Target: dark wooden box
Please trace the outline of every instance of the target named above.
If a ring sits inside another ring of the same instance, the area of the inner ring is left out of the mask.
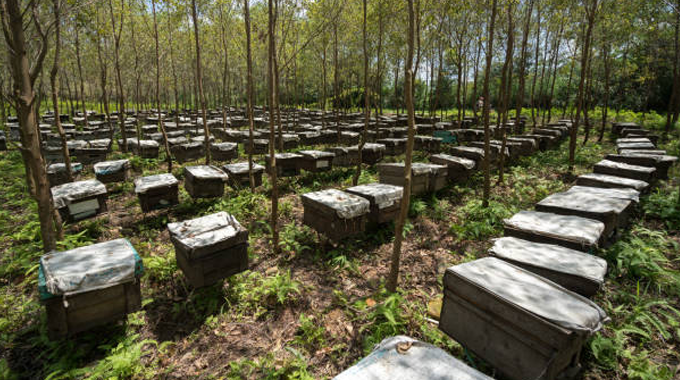
[[[261,154],[265,154],[269,152],[269,140],[263,139],[253,139],[253,149],[252,154],[256,155]],[[247,154],[250,154],[250,140],[246,139],[243,141],[244,149]]]
[[[383,139],[378,139],[377,143],[385,145],[386,149],[385,150],[385,155],[392,156],[396,156],[406,153],[406,147],[407,139],[403,138],[385,138]]]
[[[588,173],[580,176],[576,179],[576,185],[609,188],[631,188],[644,193],[650,186],[648,182],[628,178],[604,174],[592,173]]]
[[[605,235],[604,236],[605,226],[602,222],[577,216],[567,215],[559,215],[550,213],[534,211],[521,211],[509,219],[504,220],[504,235],[540,243],[553,244],[585,252],[591,252],[604,243]]]
[[[299,175],[300,171],[300,163],[302,156],[298,154],[292,153],[275,153],[277,176],[280,177],[288,177],[295,176]],[[270,157],[266,155],[265,159],[266,167],[267,172],[270,172]]]
[[[248,162],[237,163],[224,165],[222,168],[228,175],[227,183],[233,188],[248,188],[250,185],[249,170],[249,166]],[[253,173],[255,185],[257,187],[261,186],[262,182],[262,175],[265,169],[262,165],[253,163]]]
[[[362,150],[362,163],[370,165],[373,165],[379,162],[383,159],[385,153],[385,149],[386,149],[384,144],[366,143]]]
[[[300,151],[297,153],[301,155],[299,162],[300,168],[306,171],[313,172],[319,172],[332,170],[333,162],[335,156],[333,153],[320,151],[310,150],[306,150],[304,151]]]
[[[610,154],[606,156],[607,160],[624,163],[632,165],[641,166],[652,167],[656,168],[656,178],[664,180],[668,178],[668,171],[672,165],[672,164],[676,162],[678,158],[674,156],[660,155],[656,155],[650,154],[648,155],[636,153],[637,154]]]
[[[430,161],[435,164],[446,166],[448,171],[447,174],[447,180],[450,181],[467,178],[471,172],[476,168],[476,164],[473,160],[461,157],[442,154],[435,154],[430,157]]]
[[[189,142],[191,143],[179,144],[171,147],[171,151],[173,155],[179,163],[183,163],[196,160],[204,156],[204,143],[200,142]]]
[[[368,218],[369,222],[375,224],[381,224],[396,220],[399,214],[400,210],[401,201],[403,197],[403,187],[379,183],[373,183],[365,185],[361,185],[349,188],[345,190],[348,193],[356,195],[366,199],[370,202],[370,212]]]
[[[110,161],[100,162],[94,165],[94,168],[96,179],[103,183],[125,182],[127,179],[129,174],[130,166],[129,160],[119,160],[115,161]]]
[[[63,221],[70,223],[98,215],[107,211],[107,203],[106,205],[107,194],[106,187],[100,182],[95,180],[80,181],[67,183],[51,188],[52,195],[55,207],[58,211]]]
[[[166,207],[170,207],[179,203],[178,196],[178,181],[172,174],[166,173],[163,174],[140,178],[135,181],[136,188],[135,191],[137,193],[142,211],[147,212],[157,209]]]
[[[654,167],[650,167],[626,164],[621,162],[616,162],[608,160],[603,160],[594,165],[593,169],[594,173],[611,175],[633,179],[652,183],[655,179],[655,174],[656,170]]]
[[[332,241],[338,242],[345,238],[357,235],[363,233],[366,227],[366,223],[370,209],[370,205],[369,201],[361,197],[338,190],[333,189],[304,194],[301,197],[304,210],[303,223],[323,234]]]
[[[184,168],[185,179],[184,184],[186,190],[192,198],[210,198],[221,197],[224,193],[224,185],[228,177],[225,173],[216,167],[205,165],[200,165],[198,166],[188,166]]]
[[[85,165],[93,164],[98,162],[105,161],[108,152],[106,148],[80,148],[74,150],[74,155],[78,160],[80,162]]]

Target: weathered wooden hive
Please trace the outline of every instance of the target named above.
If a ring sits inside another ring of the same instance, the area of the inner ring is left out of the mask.
[[[49,183],[51,187],[57,186],[68,182],[68,178],[65,163],[54,163],[49,165],[48,165],[46,169]],[[72,173],[74,177],[82,171],[83,167],[81,163],[75,162],[71,162],[71,167]]]
[[[134,149],[135,153],[137,153],[140,157],[150,159],[158,157],[160,144],[153,140],[140,140],[139,144],[135,144]]]
[[[447,180],[450,181],[467,178],[471,172],[475,169],[476,165],[475,161],[463,157],[453,156],[445,154],[435,154],[430,157],[430,161],[435,164],[447,166]]]
[[[650,186],[647,182],[613,175],[593,173],[587,173],[577,177],[576,184],[582,186],[586,186],[608,188],[630,188],[644,193]]]
[[[301,195],[304,212],[303,220],[305,224],[323,234],[331,240],[336,242],[348,237],[357,235],[364,232],[370,209],[370,202],[364,198],[335,189],[330,189],[326,190],[314,192]]]
[[[398,218],[400,207],[403,196],[403,187],[380,183],[371,183],[369,184],[352,187],[345,190],[348,193],[356,195],[366,199],[370,202],[370,212],[368,216],[368,221],[375,224],[387,223]]]
[[[51,188],[52,195],[54,206],[58,211],[63,220],[67,222],[73,222],[97,215],[107,210],[106,200],[107,198],[107,191],[105,185],[97,180],[85,180],[83,181],[71,182],[56,186]]]
[[[140,278],[143,272],[142,261],[133,246],[125,239],[118,239],[61,252],[52,252],[42,256],[40,260],[38,285],[41,301],[46,307],[48,335],[52,339],[67,336],[115,321],[141,308]]]
[[[276,153],[275,156],[276,161],[277,177],[288,177],[295,176],[299,175],[300,171],[300,163],[302,156],[298,154],[292,153]],[[265,166],[268,173],[270,172],[270,157],[266,155],[265,160]]]
[[[191,161],[196,160],[204,156],[204,151],[205,145],[201,142],[187,142],[189,143],[180,144],[172,146],[171,149],[172,154],[179,163],[183,163]]]
[[[96,163],[94,166],[94,170],[96,179],[103,183],[125,182],[128,177],[130,169],[130,161],[126,159],[121,160],[107,161]]]
[[[511,142],[520,143],[520,155],[529,155],[535,152],[538,148],[538,144],[535,139],[529,138],[522,136],[518,136],[514,137],[508,137],[506,141]]]
[[[335,377],[333,380],[377,380],[381,379],[400,380],[490,380],[493,379],[466,365],[440,348],[405,336],[393,336],[385,339],[375,347],[372,353]]]
[[[108,151],[107,147],[94,147],[88,146],[84,147],[74,148],[73,152],[73,156],[75,156],[79,162],[85,165],[93,164],[98,162],[105,161]]]
[[[176,258],[178,266],[183,272],[191,286],[198,288],[210,285],[220,280],[246,270],[248,266],[248,231],[231,215],[225,212],[217,213],[186,221],[167,224],[171,240],[175,248]]]
[[[474,147],[462,146],[454,147],[450,149],[452,155],[461,157],[469,159],[475,161],[477,167],[481,167],[482,162],[484,159],[484,149]]]
[[[590,254],[556,245],[539,243],[511,237],[503,237],[494,240],[494,244],[489,250],[489,254],[503,260],[537,274],[585,297],[591,297],[597,293],[603,284],[607,269],[607,264],[606,260]]]
[[[330,147],[325,150],[334,154],[333,165],[339,167],[345,167],[354,166],[358,164],[358,147],[343,147],[339,146],[337,147]]]
[[[434,164],[416,163],[412,163],[411,172],[411,195],[417,195],[437,191],[443,188],[446,184],[448,170],[447,166]],[[403,187],[405,175],[405,163],[385,163],[378,166],[380,182]]]
[[[135,182],[135,192],[139,199],[141,208],[143,212],[148,212],[157,209],[167,207],[178,204],[178,185],[179,181],[170,173],[161,174],[138,178]]]
[[[213,143],[210,145],[211,159],[221,162],[227,162],[233,160],[238,159],[238,144],[231,142],[224,142],[220,143]]]
[[[280,138],[277,133],[275,140],[277,148],[279,145],[280,147],[280,142],[282,139],[283,143],[283,148],[284,150],[288,150],[297,148],[300,142],[300,138],[295,134],[282,134]]]
[[[200,165],[196,166],[188,166],[184,167],[184,173],[185,179],[184,184],[186,190],[192,198],[210,198],[221,197],[224,193],[224,187],[228,178],[227,174],[215,166],[209,165]]]
[[[249,162],[239,162],[241,163],[227,164],[222,166],[222,168],[228,176],[227,183],[234,188],[246,188],[250,186],[249,167]],[[253,162],[253,173],[255,185],[257,187],[261,186],[262,182],[262,175],[266,167]]]
[[[374,165],[382,160],[385,154],[386,148],[384,144],[372,143],[367,143],[363,145],[362,154],[362,163],[370,165]]]
[[[678,157],[667,155],[661,155],[638,153],[627,153],[625,154],[610,154],[606,156],[607,160],[638,166],[653,167],[656,169],[656,178],[665,180],[668,179],[668,171],[673,164],[678,161]]]
[[[382,139],[378,139],[377,143],[385,145],[386,149],[385,151],[385,155],[392,156],[396,156],[406,153],[406,148],[407,138],[384,138]]]
[[[602,222],[577,216],[563,215],[534,211],[520,211],[509,219],[504,220],[504,230],[505,236],[510,236],[541,243],[554,244],[586,252],[596,249],[603,241],[605,226]]]
[[[420,151],[424,151],[430,153],[439,153],[441,150],[442,139],[437,137],[419,135],[414,137],[414,149]]]
[[[298,161],[301,169],[311,172],[319,172],[331,170],[333,165],[333,161],[335,156],[333,153],[323,151],[313,150],[304,150],[302,151],[296,152],[301,156]]]
[[[338,141],[340,144],[347,145],[354,145],[359,143],[360,139],[360,133],[356,132],[344,131],[345,132],[341,132]]]
[[[269,152],[269,140],[265,139],[258,139],[256,138],[252,140],[253,146],[252,154],[256,155],[261,154],[265,154]],[[246,138],[243,142],[244,145],[244,149],[247,154],[251,154],[250,147],[250,140]]]
[[[591,301],[549,280],[499,259],[489,257],[447,268],[444,277],[444,297],[439,324],[440,329],[509,378],[514,380],[571,378],[580,371],[580,352],[588,337],[599,330],[608,319],[604,311]]]
[[[636,180],[644,181],[650,183],[654,182],[656,169],[654,167],[650,167],[634,165],[608,160],[605,159],[595,164],[593,169],[594,173],[618,176]]]
[[[600,221],[604,224],[605,228],[603,234],[605,239],[609,238],[618,230],[622,230],[627,224],[635,203],[630,200],[619,198],[608,197],[586,191],[572,191],[552,194],[537,203],[535,207],[536,211],[566,215],[572,215]]]

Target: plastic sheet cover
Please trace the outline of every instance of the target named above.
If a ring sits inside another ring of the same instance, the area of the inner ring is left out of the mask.
[[[446,169],[446,166],[442,165],[422,163],[413,162],[411,169],[412,174],[418,176],[436,174],[438,171]],[[384,164],[381,164],[377,167],[380,169],[385,168],[394,170],[399,168],[403,172],[405,168],[405,163],[388,163]]]
[[[60,209],[67,206],[72,203],[77,202],[85,198],[102,195],[107,193],[105,185],[97,180],[87,180],[81,181],[67,183],[50,188],[51,190],[55,208]]]
[[[99,162],[94,165],[94,170],[96,174],[104,175],[116,173],[126,170],[130,167],[130,162],[126,158],[121,160],[109,161]]]
[[[305,150],[297,152],[301,155],[315,159],[328,158],[336,157],[334,153],[315,150]]]
[[[228,177],[226,173],[214,166],[210,165],[200,165],[196,166],[188,166],[183,169],[197,179],[221,179],[222,181],[226,181]]]
[[[666,151],[665,150],[655,149],[650,150],[628,149],[621,149],[620,148],[619,153],[623,155],[631,154],[635,154],[656,155],[666,155]]]
[[[135,192],[138,194],[144,194],[153,189],[161,187],[166,187],[174,185],[177,185],[179,181],[170,173],[164,173],[156,175],[138,178],[135,182]]]
[[[656,171],[656,169],[652,167],[648,167],[644,166],[634,165],[608,160],[604,159],[594,165],[597,167],[604,167],[614,169],[630,171],[637,171],[650,174]]]
[[[364,198],[335,189],[329,189],[321,191],[313,192],[301,195],[303,203],[320,204],[333,210],[340,219],[352,219],[369,213],[370,202]]]
[[[241,163],[236,163],[223,165],[223,167],[228,173],[239,174],[244,174],[249,172],[249,162],[239,162]],[[253,172],[257,172],[264,171],[265,167],[256,163],[253,163]]]
[[[510,218],[503,221],[506,225],[514,228],[531,232],[541,235],[563,239],[579,243],[583,245],[596,245],[606,226],[602,222],[577,216],[560,215],[551,213],[532,211],[520,211]]]
[[[47,170],[46,168],[48,174],[55,174],[61,172],[66,172],[66,164],[64,163],[55,163],[47,166]],[[71,169],[73,173],[76,173],[81,171],[83,167],[81,163],[76,162],[72,162],[71,165]]]
[[[617,149],[621,150],[624,149],[655,149],[656,147],[653,143],[649,142],[650,143],[625,143],[617,144]]]
[[[168,229],[173,238],[180,242],[186,247],[189,253],[197,249],[205,247],[209,247],[222,242],[231,241],[231,246],[233,246],[247,242],[248,236],[247,230],[231,215],[225,212],[219,212],[214,214],[209,215],[190,220],[168,224]]]
[[[626,178],[612,175],[595,173],[587,173],[578,177],[581,178],[592,180],[599,182],[617,184],[623,186],[629,187],[639,191],[642,191],[648,187],[650,187],[648,183],[644,181]]]
[[[42,299],[58,295],[70,295],[105,288],[132,281],[143,271],[141,260],[134,248],[125,238],[109,241],[61,252],[52,252],[40,257],[41,277],[39,284]]]
[[[454,162],[462,166],[466,169],[470,170],[474,169],[475,165],[475,161],[463,157],[455,156],[444,154],[437,154],[432,156],[432,158],[438,158],[444,161],[450,162]]]
[[[559,272],[590,279],[602,285],[607,269],[607,262],[602,258],[575,250],[556,245],[533,242],[513,237],[503,237],[494,240],[494,244],[488,251],[493,255],[502,259],[506,259],[537,267],[546,268],[556,272]]]
[[[353,366],[336,376],[333,380],[491,380],[493,379],[468,366],[438,347],[404,336],[393,336],[385,339],[375,347],[373,352]]]
[[[217,143],[211,144],[211,147],[219,151],[224,152],[225,152],[237,149],[238,145],[237,143],[228,142],[224,142],[222,143]]]
[[[386,150],[386,146],[384,144],[370,143],[365,143],[363,149],[363,150],[368,151],[378,152],[379,151],[384,151]]]
[[[521,309],[538,316],[562,327],[580,334],[589,335],[600,330],[608,318],[603,310],[594,303],[586,298],[568,290],[559,285],[533,273],[499,259],[491,257],[487,257],[448,268],[447,271],[476,285],[514,305]],[[449,287],[445,282],[444,286]]]
[[[371,184],[361,185],[349,188],[345,191],[373,200],[380,210],[389,207],[390,207],[399,202],[403,197],[403,187],[380,183],[369,183]]]
[[[539,202],[538,205],[557,208],[590,212],[590,213],[607,214],[619,214],[623,211],[630,205],[631,201],[626,199],[608,197],[586,192],[576,192],[572,191],[552,194]]]
[[[640,192],[634,189],[630,188],[604,188],[584,186],[575,185],[565,192],[568,193],[585,193],[596,196],[616,198],[629,200],[634,202],[639,203],[639,198]]]

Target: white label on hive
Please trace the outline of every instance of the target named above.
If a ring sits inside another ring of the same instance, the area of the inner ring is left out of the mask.
[[[99,208],[99,204],[98,199],[94,198],[96,199],[91,199],[83,202],[73,203],[68,206],[70,214],[75,215],[87,212],[95,211]]]
[[[329,162],[325,160],[319,160],[321,161],[317,161],[316,166],[318,168],[324,168],[329,166]]]

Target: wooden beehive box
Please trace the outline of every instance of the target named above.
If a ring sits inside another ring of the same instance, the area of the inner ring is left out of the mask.
[[[94,170],[96,179],[103,183],[125,182],[128,177],[130,169],[130,161],[124,158],[123,160],[107,161],[96,163],[94,166]]]
[[[679,159],[674,156],[637,153],[628,153],[626,154],[610,154],[606,156],[606,159],[612,161],[619,162],[631,165],[650,167],[654,167],[656,170],[656,178],[661,179],[668,179],[668,171],[673,164]]]
[[[385,150],[385,155],[392,156],[397,156],[405,153],[406,147],[407,139],[403,138],[384,138],[382,139],[378,139],[377,143],[385,145],[386,149]]]
[[[280,141],[282,138],[283,144],[283,149],[285,150],[289,150],[297,148],[300,142],[300,138],[297,135],[293,134],[283,134],[280,138],[277,133],[275,140],[277,149],[280,145]]]
[[[652,183],[655,179],[655,174],[656,170],[655,167],[650,167],[634,165],[608,160],[605,159],[595,164],[593,169],[594,173],[617,176]]]
[[[175,145],[171,147],[171,151],[176,160],[181,164],[187,162],[196,160],[204,156],[204,143],[200,142],[190,142],[187,143]]]
[[[49,181],[51,187],[57,186],[68,182],[68,180],[65,163],[56,163],[48,165],[47,170],[48,181]],[[83,167],[81,163],[75,162],[71,162],[71,167],[72,173],[74,177],[82,171]]]
[[[178,185],[179,181],[170,173],[161,174],[138,178],[135,182],[135,192],[139,199],[141,208],[143,212],[148,212],[157,209],[172,206],[178,204]]]
[[[419,163],[412,163],[411,172],[411,195],[418,195],[437,191],[443,188],[446,184],[448,168],[443,165]],[[378,165],[380,182],[403,187],[405,174],[405,163],[386,163]]]
[[[588,337],[599,330],[608,319],[604,311],[591,301],[542,277],[499,259],[489,257],[447,268],[444,277],[444,297],[439,324],[440,329],[490,364],[504,375],[513,380],[571,378],[580,371],[580,352]]]
[[[382,160],[385,154],[386,148],[384,144],[372,143],[367,143],[363,145],[362,154],[362,163],[370,165],[374,165]]]
[[[337,242],[345,238],[363,233],[365,231],[366,223],[370,209],[370,205],[369,201],[361,197],[335,189],[329,189],[301,195],[304,212],[303,220],[305,224],[332,240]]]
[[[253,149],[252,154],[256,155],[261,154],[265,154],[269,152],[269,140],[265,139],[253,139]],[[243,142],[244,146],[244,149],[247,154],[250,154],[250,140],[246,138]]]
[[[221,162],[226,162],[237,159],[239,154],[238,149],[238,144],[231,142],[225,142],[221,143],[212,143],[210,147],[211,155],[211,159]]]
[[[105,185],[97,180],[87,180],[83,181],[71,182],[56,186],[51,188],[51,191],[55,209],[57,209],[60,215],[65,222],[73,222],[97,215],[106,211],[107,209],[106,201],[107,197],[107,191]]]
[[[332,147],[325,150],[334,154],[333,162],[333,166],[344,167],[354,166],[358,164],[358,147]]]
[[[390,222],[398,217],[400,210],[401,201],[403,197],[403,187],[380,183],[373,183],[365,185],[361,185],[349,188],[345,190],[348,193],[356,195],[366,199],[370,202],[370,212],[368,216],[368,222],[375,224],[381,224]]]
[[[225,278],[244,271],[248,268],[248,231],[231,215],[225,212],[220,212],[206,216],[181,222],[168,224],[168,229],[175,249],[177,264],[185,275],[190,285],[196,288],[207,286]]]
[[[115,321],[141,308],[140,278],[143,272],[142,260],[127,239],[118,239],[62,252],[52,252],[41,257],[39,271],[39,290],[41,301],[46,306],[48,335],[52,339],[68,336]]]
[[[442,139],[437,137],[427,136],[414,136],[414,150],[424,151],[430,153],[437,153],[441,151],[441,147]]]
[[[463,157],[453,156],[445,154],[435,154],[430,157],[430,161],[435,164],[447,166],[447,180],[450,181],[467,178],[471,172],[475,169],[476,165],[475,161]]]
[[[148,159],[158,158],[160,144],[153,140],[140,140],[139,144],[135,144],[133,149],[140,157]]]
[[[535,139],[529,138],[522,136],[516,137],[508,137],[506,141],[517,143],[520,145],[519,151],[520,155],[529,155],[535,152],[538,148],[538,144]]]
[[[455,147],[451,148],[452,155],[461,157],[469,159],[475,161],[477,167],[481,167],[481,164],[484,159],[484,149],[480,148],[464,146]]]
[[[185,179],[184,184],[187,191],[192,198],[210,198],[221,197],[224,193],[224,186],[228,178],[227,174],[215,166],[202,165],[196,166],[188,166],[184,168],[184,173]]]
[[[545,198],[536,204],[535,209],[540,212],[553,213],[563,215],[572,215],[600,221],[604,224],[605,228],[603,234],[605,239],[610,237],[618,230],[625,228],[635,205],[631,200],[603,196],[589,192],[570,191],[570,192],[555,193]]]
[[[277,173],[277,177],[286,177],[295,176],[299,175],[300,171],[300,163],[302,156],[298,154],[292,153],[277,153],[275,154]],[[266,155],[265,160],[265,166],[268,173],[270,172],[270,157]]]
[[[565,215],[534,211],[520,211],[509,219],[504,220],[504,230],[505,236],[510,236],[541,243],[554,244],[585,252],[590,252],[597,248],[603,241],[605,226],[602,222],[577,216]]]
[[[360,139],[360,133],[356,132],[352,132],[346,131],[345,132],[341,132],[338,141],[340,144],[349,145],[354,145],[359,143]]]
[[[537,274],[585,297],[591,297],[597,293],[603,284],[607,269],[607,264],[606,260],[590,254],[556,245],[539,243],[511,237],[503,237],[494,240],[494,244],[489,250],[489,254],[503,260]]]
[[[249,167],[249,162],[241,162],[238,163],[223,165],[222,169],[226,172],[228,177],[227,182],[232,188],[247,188],[250,186]],[[262,182],[262,175],[265,169],[264,166],[254,163],[253,164],[253,173],[255,185],[257,187],[261,186]]]
[[[85,165],[93,164],[98,162],[105,161],[108,152],[107,148],[97,147],[85,147],[83,148],[78,148],[74,149],[73,155],[78,159],[78,161]]]
[[[300,156],[299,163],[301,169],[311,172],[318,172],[327,171],[332,169],[333,161],[335,155],[333,153],[315,150],[305,150],[297,152]]]

